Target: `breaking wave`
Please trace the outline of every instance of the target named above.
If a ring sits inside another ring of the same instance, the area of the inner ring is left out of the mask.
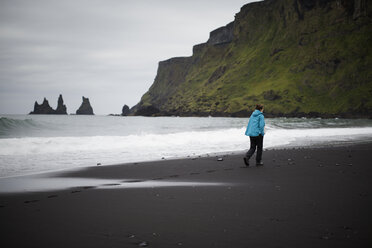
[[[29,117],[21,116],[20,119],[4,117],[0,117],[0,177],[79,167],[84,166],[93,166],[98,163],[105,165],[120,163],[134,162],[186,157],[246,150],[249,146],[249,138],[244,135],[245,127],[248,119],[230,118],[156,118],[134,117],[129,118],[97,116],[93,117],[78,116],[45,116]],[[326,144],[355,143],[372,140],[372,120],[329,120],[317,119],[281,118],[279,119],[267,119],[267,126],[264,141],[264,148],[271,148],[284,146],[301,147],[316,144]]]
[[[33,130],[37,130],[41,128],[46,128],[35,121],[31,119],[15,119],[4,117],[0,117],[0,137],[17,136],[21,137]]]

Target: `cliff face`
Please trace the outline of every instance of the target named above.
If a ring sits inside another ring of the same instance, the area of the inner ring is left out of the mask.
[[[94,115],[93,110],[90,104],[89,99],[90,98],[85,98],[83,95],[82,99],[82,103],[78,110],[76,111],[76,115]]]
[[[44,97],[43,103],[39,105],[35,100],[34,109],[30,114],[67,114],[66,107],[63,103],[63,99],[61,93],[58,100],[58,105],[56,110],[55,110],[51,107],[50,106],[48,100],[45,98]]]
[[[132,110],[137,115],[174,115],[187,116],[191,115],[234,116],[248,116],[256,103],[264,103],[266,113],[270,116],[339,116],[349,117],[356,116],[372,117],[372,51],[372,19],[371,2],[364,0],[267,0],[245,5],[235,17],[234,22],[211,32],[209,40],[205,43],[194,46],[192,57],[174,58],[160,62],[154,83]]]

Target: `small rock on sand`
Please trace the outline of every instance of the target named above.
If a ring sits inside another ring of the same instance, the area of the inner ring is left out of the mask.
[[[146,241],[142,241],[144,242],[139,243],[139,247],[148,247],[149,245],[150,244]]]

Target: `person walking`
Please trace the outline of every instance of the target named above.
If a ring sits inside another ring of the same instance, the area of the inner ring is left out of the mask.
[[[244,158],[244,162],[246,166],[249,166],[249,160],[255,152],[257,147],[256,161],[256,165],[258,166],[262,166],[263,165],[262,158],[263,142],[264,132],[264,128],[265,124],[263,112],[264,108],[262,104],[257,104],[255,109],[253,113],[251,114],[247,127],[245,134],[246,135],[250,137],[250,148],[246,154]]]

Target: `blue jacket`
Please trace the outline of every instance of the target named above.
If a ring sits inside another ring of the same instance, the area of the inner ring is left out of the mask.
[[[264,127],[265,125],[264,116],[262,112],[258,110],[255,110],[251,115],[249,119],[249,120],[245,134],[246,135],[255,137],[260,135],[264,136]]]

